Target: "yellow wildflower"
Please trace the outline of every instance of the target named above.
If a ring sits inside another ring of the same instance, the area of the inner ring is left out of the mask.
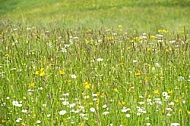
[[[118,28],[122,28],[122,25],[118,25]]]
[[[39,71],[35,71],[35,73],[33,74],[39,75]]]
[[[124,105],[125,105],[125,101],[122,101],[121,104]]]
[[[141,71],[139,69],[135,74],[135,76],[140,76],[141,75]]]
[[[5,54],[5,57],[9,58],[11,56],[9,54]]]
[[[127,46],[126,49],[129,50],[130,50],[130,46]]]
[[[188,110],[187,109],[187,114],[190,115],[190,111]]]
[[[153,35],[150,36],[151,39],[155,39],[156,37]]]
[[[60,75],[63,75],[61,76],[65,75],[65,72],[63,70],[61,70],[59,71]]]
[[[168,53],[170,51],[167,49],[165,49],[165,53]]]
[[[30,89],[31,88],[34,88],[35,87],[35,83],[33,82],[29,84]]]
[[[39,75],[41,76],[41,77],[45,75],[45,72],[43,71],[41,71]]]
[[[147,51],[151,51],[151,47],[150,49],[148,46]]]
[[[85,88],[86,89],[90,89],[90,85],[92,85],[87,82],[83,83],[83,84]]]
[[[3,119],[2,118],[1,122],[4,123],[7,121]]]
[[[114,92],[118,92],[118,89],[116,88],[114,88]]]
[[[169,93],[167,94],[172,94],[173,91],[171,90],[166,91]]]
[[[83,122],[79,125],[81,126],[85,126],[84,122]]]
[[[178,103],[180,101],[177,99],[173,101],[177,102],[175,103]]]
[[[158,90],[154,90],[154,94],[159,94],[159,91]]]

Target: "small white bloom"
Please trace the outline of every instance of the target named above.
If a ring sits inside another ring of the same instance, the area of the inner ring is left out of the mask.
[[[43,107],[46,107],[48,105],[46,104],[42,104]]]
[[[31,28],[29,27],[27,27],[27,30],[31,30]]]
[[[20,100],[20,104],[18,101],[14,101],[12,102],[13,106],[17,107],[21,107],[22,106],[21,102],[22,103]]]
[[[168,112],[166,116],[169,116],[170,118],[171,114],[169,113]]]
[[[140,116],[142,114],[139,112],[137,112],[137,116]]]
[[[133,60],[133,63],[137,63],[137,60]]]
[[[130,111],[130,108],[123,107],[121,111],[121,112],[125,112]]]
[[[130,116],[130,114],[126,114],[126,117],[129,118]]]
[[[171,108],[166,108],[166,111],[173,111],[173,109]]]
[[[75,76],[77,75],[73,74],[72,73],[71,78],[75,79],[77,77]]]
[[[160,41],[160,43],[164,41],[162,40],[158,40],[159,43]]]
[[[77,104],[73,103],[68,106],[71,108],[72,108]]]
[[[104,60],[102,58],[98,58],[97,61],[100,62]]]
[[[146,126],[151,126],[151,124],[150,123],[146,123]]]
[[[166,92],[162,92],[162,96],[166,97],[167,95],[168,97],[168,93]]]
[[[184,77],[183,76],[179,76],[178,79],[178,81],[183,81],[184,79]]]
[[[43,87],[38,87],[38,90],[43,90]]]
[[[90,110],[91,112],[95,112],[95,108],[91,107]]]
[[[145,103],[143,102],[139,102],[140,105],[143,105]]]
[[[169,126],[180,126],[180,124],[178,123],[171,123],[171,125]]]
[[[83,117],[88,116],[85,114],[81,113],[80,116]]]
[[[27,114],[28,112],[28,110],[22,110],[22,114],[23,113]]]
[[[65,93],[65,94],[62,95],[64,96],[69,96],[69,93]]]
[[[64,45],[66,49],[68,47],[71,45],[69,44],[66,44]]]
[[[109,113],[109,111],[106,111],[101,114],[103,115],[108,115]]]
[[[61,52],[66,53],[67,52],[66,48],[61,48]]]
[[[66,110],[62,110],[58,113],[61,115],[65,115],[66,114]]]
[[[103,108],[107,108],[107,105],[105,104],[101,107]]]
[[[173,106],[174,104],[174,102],[171,102],[167,105]]]
[[[36,123],[40,124],[42,122],[39,120],[37,120]]]
[[[69,105],[69,102],[65,100],[65,101],[62,102],[63,105]]]
[[[8,99],[6,100],[10,99],[9,95],[6,99]]]
[[[1,105],[1,106],[5,106],[6,104],[4,101]]]
[[[50,117],[51,115],[52,114],[48,114],[47,117]]]
[[[93,97],[97,97],[99,95],[95,94],[92,94]]]
[[[97,98],[93,98],[93,101],[97,101],[98,99]]]
[[[19,118],[15,121],[18,122],[19,122],[23,119],[21,118]]]
[[[161,67],[159,63],[155,63],[156,68],[157,67]]]

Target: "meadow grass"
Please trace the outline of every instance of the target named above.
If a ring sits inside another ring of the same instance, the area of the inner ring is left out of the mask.
[[[173,31],[183,29],[183,27],[190,29],[190,25],[189,22],[190,18],[189,14],[190,10],[190,2],[187,0],[145,0],[110,0],[90,0],[92,1],[80,0],[79,1],[73,0],[66,1],[58,0],[30,0],[32,1],[24,0],[17,0],[16,2],[13,0],[6,1],[0,0],[0,19],[9,20],[27,25],[28,24],[32,24],[36,26],[43,24],[43,26],[53,22],[58,21],[60,25],[66,28],[72,28],[83,27],[95,29],[99,29],[101,27],[108,27],[106,28],[117,27],[120,23],[125,28],[135,29],[142,32],[147,31],[156,31],[159,29],[167,29]]]
[[[179,125],[186,126],[190,124],[189,120],[190,114],[189,96],[190,70],[190,55],[189,51],[190,47],[189,36],[189,32],[185,29],[179,31],[171,32],[165,29],[161,29],[153,33],[139,33],[129,29],[124,29],[121,24],[115,29],[102,28],[97,30],[81,28],[77,29],[66,29],[54,28],[48,29],[44,27],[38,28],[34,26],[29,27],[8,24],[3,26],[1,33],[0,64],[0,78],[1,82],[0,89],[1,103],[0,112],[0,125],[24,125],[56,125],[60,126],[73,125],[79,126],[93,125],[104,126],[109,125],[120,126],[118,125],[143,126],[141,125],[165,126],[170,125],[175,126]]]
[[[190,39],[189,8],[190,2],[186,0],[145,0],[147,1],[138,0],[134,1],[130,0],[100,0],[88,1],[82,0],[78,1],[72,0],[63,2],[60,0],[38,0],[26,1],[28,0],[8,1],[0,0],[0,79],[0,126],[31,126],[35,125],[48,126],[70,126],[145,126],[186,126],[190,125],[190,94],[189,90],[190,76]]]

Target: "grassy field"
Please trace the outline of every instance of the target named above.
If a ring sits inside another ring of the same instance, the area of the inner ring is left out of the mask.
[[[190,39],[189,8],[190,2],[187,0],[175,1],[165,0],[149,0],[145,1],[139,0],[135,1],[114,0],[110,1],[106,0],[87,1],[81,0],[77,2],[73,0],[62,2],[59,0],[35,0],[31,1],[21,0],[14,0],[6,1],[0,0],[0,18],[2,19],[0,25],[0,119],[0,126],[71,126],[180,126],[190,126],[190,68]]]
[[[71,28],[82,27],[94,28],[107,27],[116,27],[121,24],[125,28],[131,28],[140,31],[156,31],[159,29],[167,29],[171,31],[175,31],[181,29],[184,27],[190,28],[190,24],[189,22],[190,18],[189,14],[190,8],[190,1],[188,0],[145,0],[138,0],[134,1],[130,0],[93,0],[89,1],[83,0],[75,1],[77,0],[68,0],[64,2],[61,0],[30,0],[32,1],[24,0],[10,0],[8,1],[0,0],[0,18],[6,20],[10,19],[11,21],[28,25],[39,25],[43,24],[43,26],[48,25],[53,22],[57,21],[57,27]]]

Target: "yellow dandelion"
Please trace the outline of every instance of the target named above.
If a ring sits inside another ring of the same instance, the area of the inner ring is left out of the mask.
[[[73,81],[70,79],[66,81],[69,83],[71,83]]]
[[[34,75],[35,73],[35,75],[39,75],[39,71],[35,71]]]
[[[93,105],[93,102],[90,102],[89,105]]]
[[[40,74],[39,74],[42,78],[45,74],[45,72],[44,71],[40,71]]]
[[[34,55],[36,53],[32,51],[31,54]]]
[[[151,51],[151,47],[150,49],[149,47],[145,50],[150,51]]]
[[[149,93],[148,98],[151,98],[151,95]]]
[[[121,104],[124,105],[126,104],[125,101],[122,101]]]
[[[65,72],[63,70],[61,70],[59,71],[60,75],[63,75],[61,76],[65,75]]]
[[[167,92],[168,94],[172,94],[174,92],[172,90],[168,90]]]
[[[26,126],[26,125],[23,121],[21,124],[22,126]]]
[[[44,68],[41,68],[40,70],[41,72],[44,71]]]
[[[165,49],[165,53],[168,53],[170,51],[167,49]]]
[[[33,82],[29,84],[30,89],[31,88],[34,88],[35,87],[35,83]]]
[[[90,85],[92,85],[87,82],[83,83],[83,84],[85,88],[86,89],[90,89]]]
[[[106,97],[106,94],[103,92],[101,95],[101,97]]]
[[[141,71],[139,69],[135,74],[135,76],[140,76],[141,75]]]
[[[83,122],[79,125],[81,126],[85,126],[84,122]]]
[[[85,40],[85,41],[87,45],[90,41],[86,39]]]
[[[122,28],[122,25],[118,25],[118,28]]]
[[[114,88],[114,92],[118,92],[118,89],[116,88]]]
[[[177,99],[173,101],[177,102],[175,103],[178,103],[180,101]]]
[[[2,118],[1,122],[4,123],[7,121],[3,119]]]
[[[153,35],[150,36],[151,39],[155,39],[156,37]]]
[[[163,115],[165,112],[164,110],[161,111]]]
[[[101,100],[97,99],[96,104],[99,105],[100,101]]]
[[[164,33],[168,33],[168,30],[163,29],[162,32]]]
[[[129,50],[132,48],[129,46],[127,46],[126,49]]]
[[[187,114],[190,115],[190,111],[188,110],[187,109]]]
[[[9,58],[11,56],[9,54],[5,54],[5,57]]]
[[[120,63],[121,67],[122,66],[126,64],[123,62]]]
[[[154,94],[159,94],[159,90],[154,90]]]
[[[98,97],[100,94],[100,92],[95,93],[97,94]]]

